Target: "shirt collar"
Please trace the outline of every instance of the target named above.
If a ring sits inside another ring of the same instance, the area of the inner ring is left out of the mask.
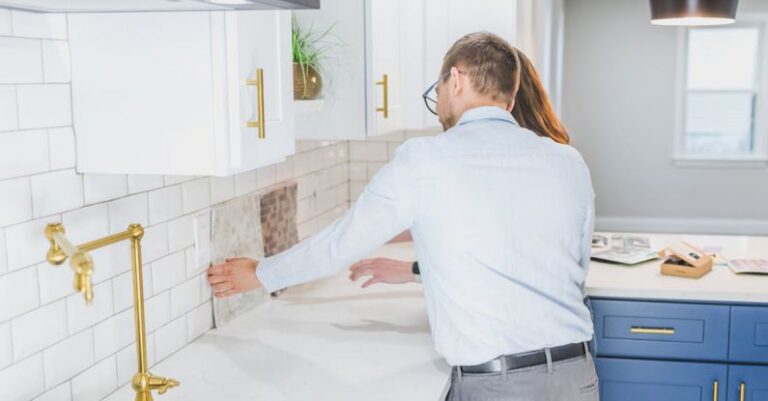
[[[511,113],[499,107],[493,106],[481,106],[465,111],[460,118],[457,125],[462,125],[472,121],[489,119],[496,120],[501,120],[508,121],[518,126],[518,124]]]

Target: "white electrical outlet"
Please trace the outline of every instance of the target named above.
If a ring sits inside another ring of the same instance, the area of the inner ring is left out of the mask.
[[[208,210],[195,216],[194,220],[195,242],[195,270],[200,271],[207,269],[211,262],[211,211]]]

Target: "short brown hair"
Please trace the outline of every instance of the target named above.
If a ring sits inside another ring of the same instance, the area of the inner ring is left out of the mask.
[[[540,136],[548,137],[559,143],[569,144],[569,137],[564,126],[555,113],[534,66],[524,53],[515,48],[502,38],[489,32],[477,32],[466,35],[453,44],[444,57],[441,72],[443,80],[447,79],[451,68],[455,66],[468,76],[475,91],[482,95],[491,97],[494,101],[515,102],[512,114],[519,124]]]

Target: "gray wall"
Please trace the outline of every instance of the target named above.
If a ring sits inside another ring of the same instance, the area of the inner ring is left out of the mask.
[[[573,143],[583,154],[591,169],[596,195],[598,230],[657,231],[768,234],[768,168],[725,168],[677,166],[672,162],[675,122],[675,96],[678,43],[677,28],[651,26],[648,0],[566,0],[564,42],[562,108],[563,118],[573,137]],[[741,0],[740,12],[768,12],[768,2],[763,0]]]

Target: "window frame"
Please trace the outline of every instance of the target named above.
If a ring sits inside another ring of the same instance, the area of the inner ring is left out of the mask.
[[[735,89],[717,90],[689,90],[687,86],[688,54],[688,32],[692,29],[713,27],[678,27],[678,42],[675,104],[675,128],[673,162],[678,166],[709,167],[763,168],[768,167],[768,98],[768,37],[768,14],[748,14],[739,16],[739,20],[735,24],[727,25],[722,28],[755,27],[759,28],[758,49],[759,53],[756,62],[756,82],[752,90],[739,90]],[[753,153],[748,155],[717,155],[693,154],[685,152],[687,104],[687,94],[698,93],[753,93],[755,97],[754,139]]]

